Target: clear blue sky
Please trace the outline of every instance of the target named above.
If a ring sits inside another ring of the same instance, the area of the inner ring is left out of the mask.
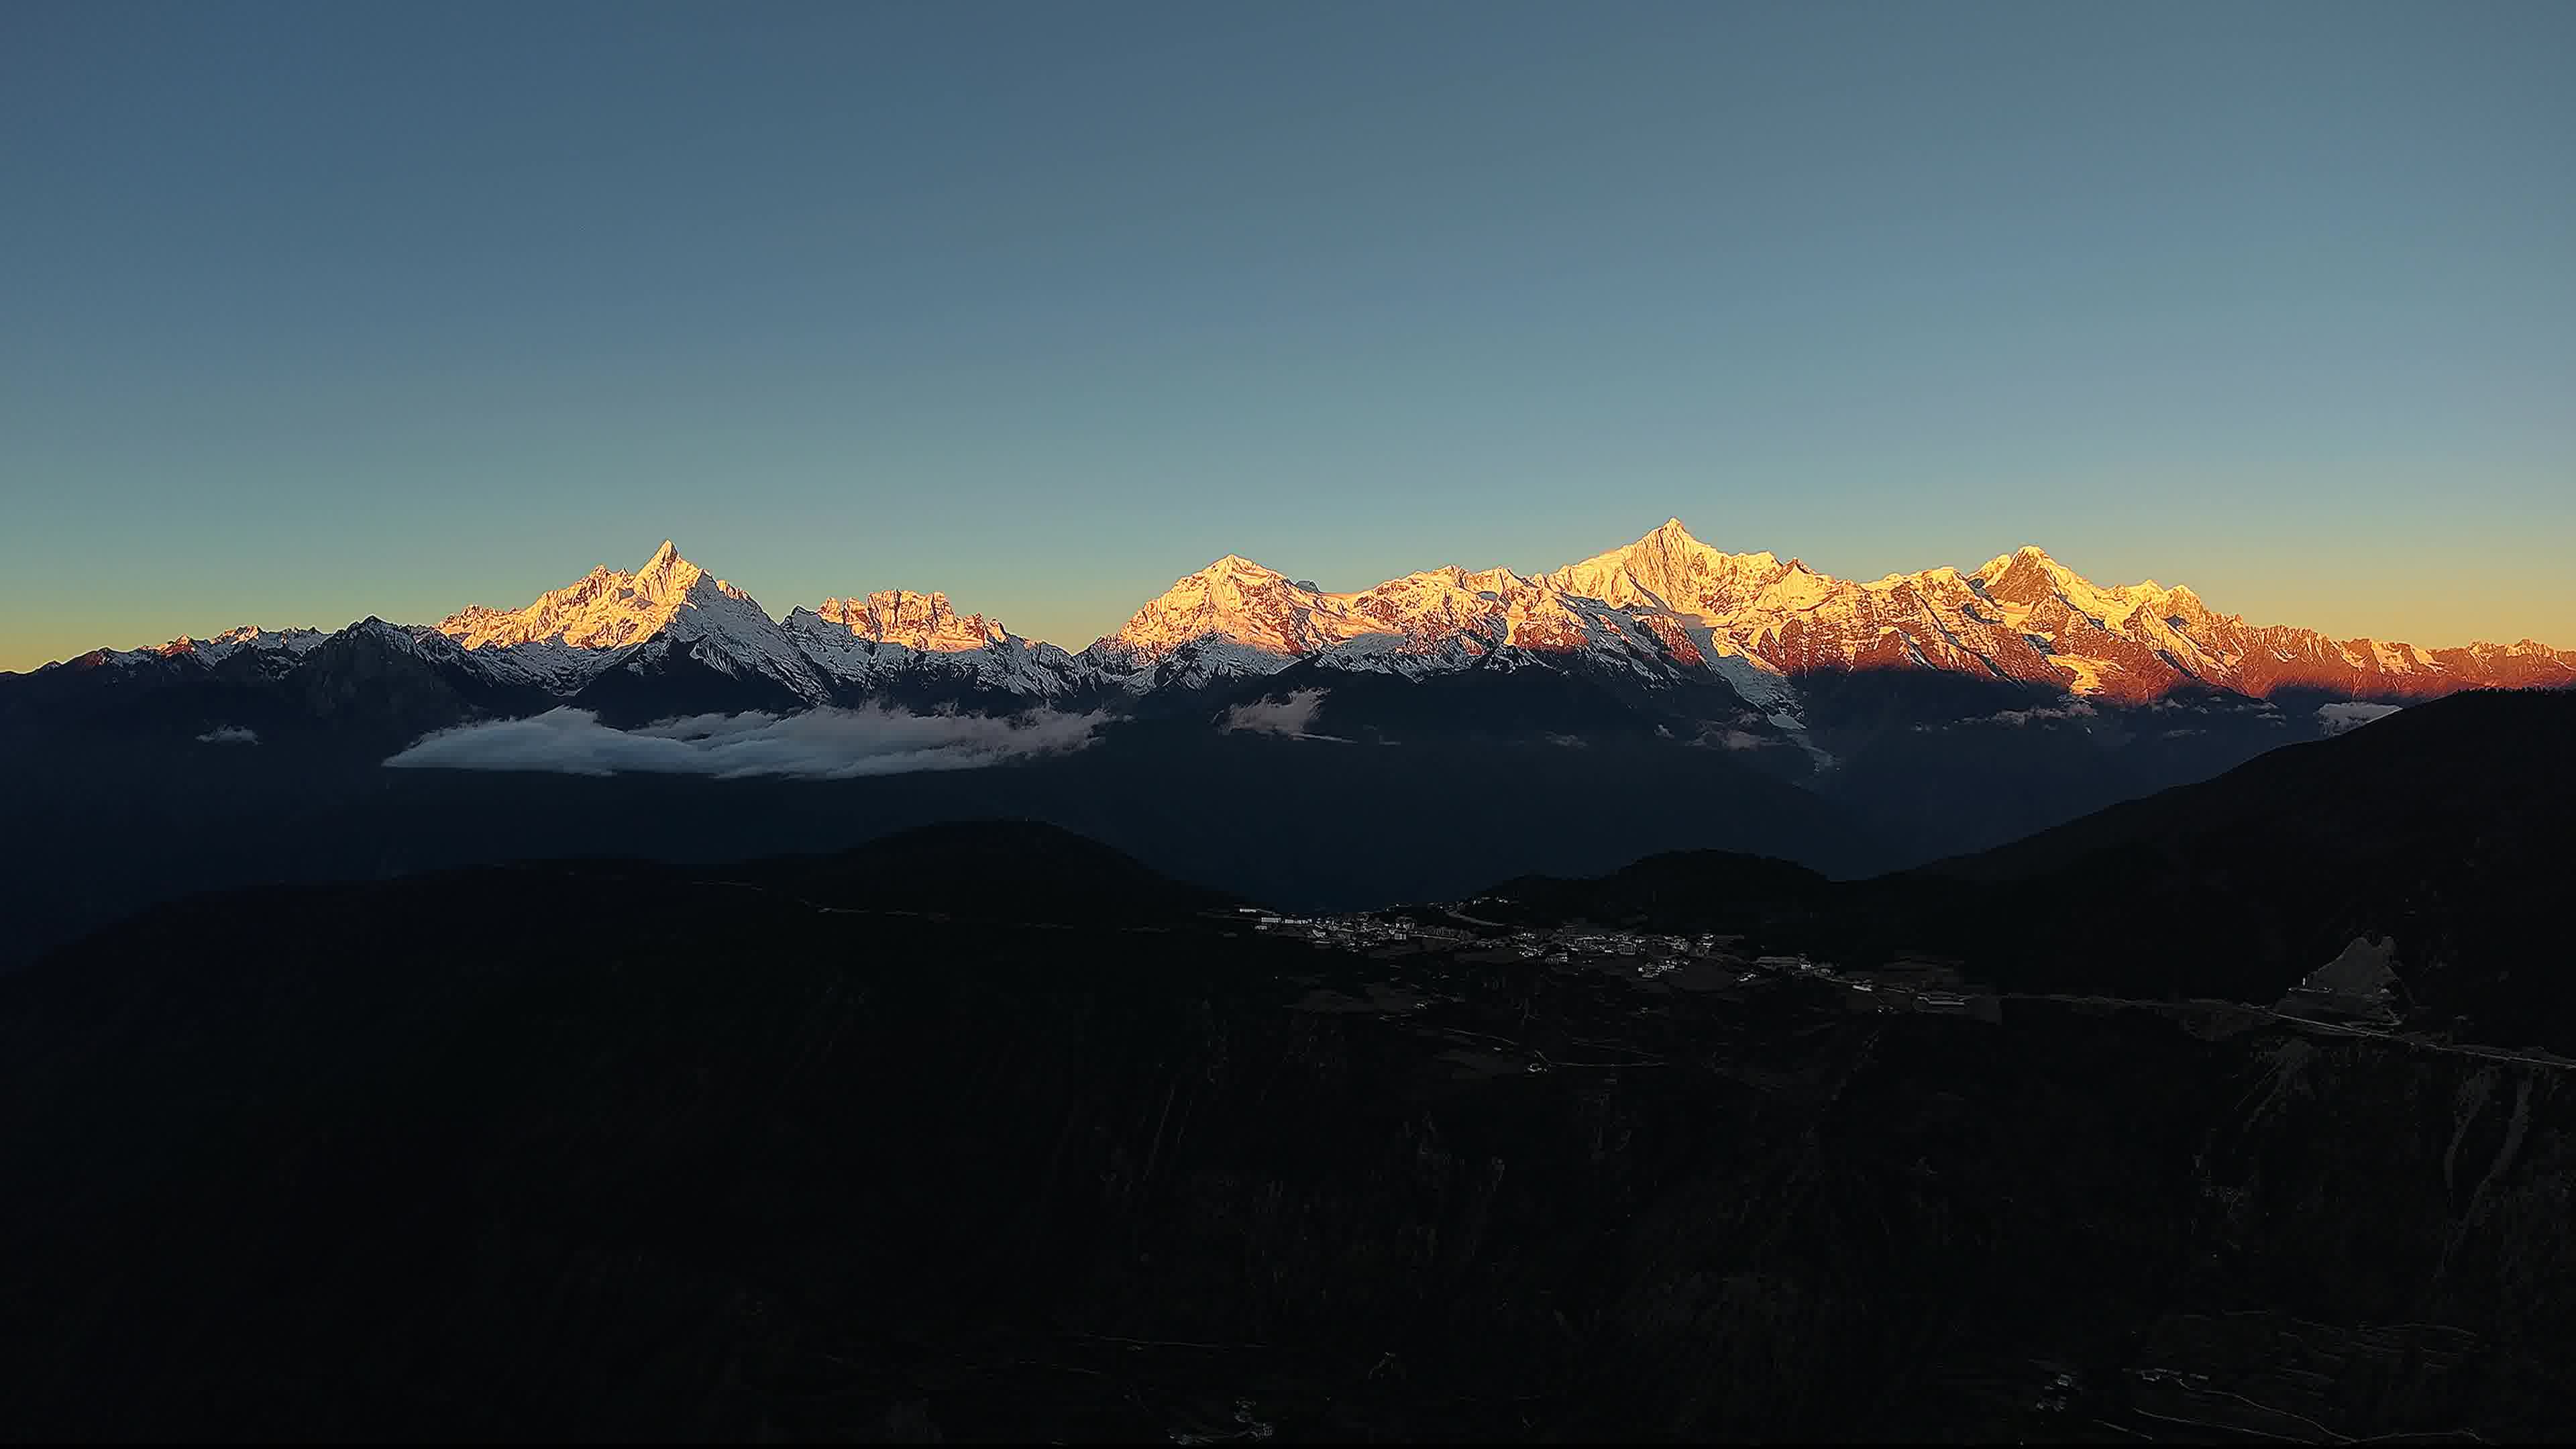
[[[884,586],[938,587],[1026,632],[1079,647],[1177,575],[1231,550],[1343,589],[1441,562],[1546,567],[1634,538],[1673,513],[1721,548],[1777,550],[1846,576],[1978,560],[2032,540],[2106,583],[2151,574],[2258,617],[2437,643],[2530,634],[2576,644],[2576,4],[1101,4],[14,4],[0,7],[0,667],[233,625],[435,618],[469,601],[514,605],[603,561],[631,568],[665,535],[772,608]]]

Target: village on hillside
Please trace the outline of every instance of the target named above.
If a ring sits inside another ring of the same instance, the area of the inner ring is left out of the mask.
[[[1469,902],[1343,915],[1298,915],[1240,906],[1232,913],[1259,933],[1307,941],[1315,947],[1389,959],[1429,954],[1447,955],[1466,963],[1524,961],[1565,969],[1605,971],[1664,989],[1704,992],[1740,992],[1783,981],[1806,980],[1834,988],[1850,1010],[1875,1013],[1928,1012],[1998,1018],[1999,999],[1965,982],[1955,961],[1907,957],[1873,968],[1851,968],[1797,954],[1755,954],[1741,935],[1702,933],[1694,936],[1623,930],[1581,923],[1545,928],[1518,928],[1466,914]]]

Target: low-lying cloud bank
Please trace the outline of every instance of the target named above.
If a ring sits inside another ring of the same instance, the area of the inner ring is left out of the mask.
[[[1075,750],[1090,744],[1106,715],[1040,713],[1008,719],[959,715],[920,715],[891,710],[818,709],[784,717],[758,713],[692,716],[626,731],[604,726],[591,711],[560,707],[538,716],[462,726],[430,734],[384,762],[387,767],[531,771],[602,775],[626,772],[705,775],[720,778],[775,776],[832,779],[933,770],[971,769]]]
[[[2001,711],[1990,717],[1992,721],[2018,727],[2037,722],[2090,718],[2098,714],[2096,707],[2086,700],[2076,698],[2060,706],[2037,706],[2026,709]]]
[[[257,745],[261,742],[257,733],[248,727],[229,725],[222,725],[195,736],[196,741],[204,743]]]
[[[1308,735],[1327,693],[1320,688],[1292,691],[1284,700],[1263,699],[1229,708],[1218,723],[1222,732],[1255,732],[1300,737]]]

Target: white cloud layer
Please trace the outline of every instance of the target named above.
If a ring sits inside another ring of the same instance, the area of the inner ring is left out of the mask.
[[[1226,732],[1242,731],[1265,732],[1295,737],[1307,737],[1327,692],[1320,689],[1296,690],[1280,701],[1265,699],[1233,707],[1225,712],[1219,727]]]
[[[831,779],[932,770],[971,769],[1079,749],[1091,743],[1105,715],[1038,713],[1011,719],[958,715],[919,715],[890,710],[818,709],[783,717],[759,713],[693,716],[626,731],[602,725],[591,711],[561,707],[533,717],[468,725],[430,734],[384,762],[388,767],[540,771],[592,775],[626,772],[705,775],[721,778],[776,776]]]
[[[256,732],[246,727],[223,724],[195,737],[198,742],[224,744],[242,744],[255,745],[261,743]]]

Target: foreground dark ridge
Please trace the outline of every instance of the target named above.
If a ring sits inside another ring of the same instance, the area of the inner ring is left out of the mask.
[[[1967,961],[1986,979],[2010,987],[2082,987],[2151,1000],[2209,996],[2269,1002],[2358,941],[2393,941],[2411,1021],[2446,1038],[2576,1051],[2576,980],[2533,964],[2563,956],[2565,923],[2557,901],[2576,856],[2563,822],[2576,816],[2576,695],[2486,691],[2410,710],[2333,740],[2275,750],[2217,779],[2129,802],[1993,851],[1871,881],[1835,882],[1789,863],[1704,852],[1659,856],[1595,880],[1524,878],[1491,888],[1512,905],[1476,907],[1514,920],[1586,918],[1646,929],[1749,932],[1772,947],[1862,963],[1927,951]]]
[[[2064,985],[1918,987],[1925,968],[1837,964],[1828,978],[1747,959],[1754,940],[1630,954],[1574,945],[1559,962],[1440,909],[1390,917],[1377,938],[1325,949],[1060,831],[1007,825],[902,836],[853,855],[719,868],[570,862],[168,906],[0,983],[0,1150],[36,1191],[0,1198],[0,1248],[19,1269],[0,1306],[0,1391],[25,1437],[1362,1438],[2359,1439],[2387,1435],[2537,1436],[2570,1421],[2571,1257],[2555,1206],[2576,1180],[2570,1073],[2544,1052],[2385,1040],[2262,1007],[2136,999]],[[1742,898],[1796,891],[1775,868]]]

